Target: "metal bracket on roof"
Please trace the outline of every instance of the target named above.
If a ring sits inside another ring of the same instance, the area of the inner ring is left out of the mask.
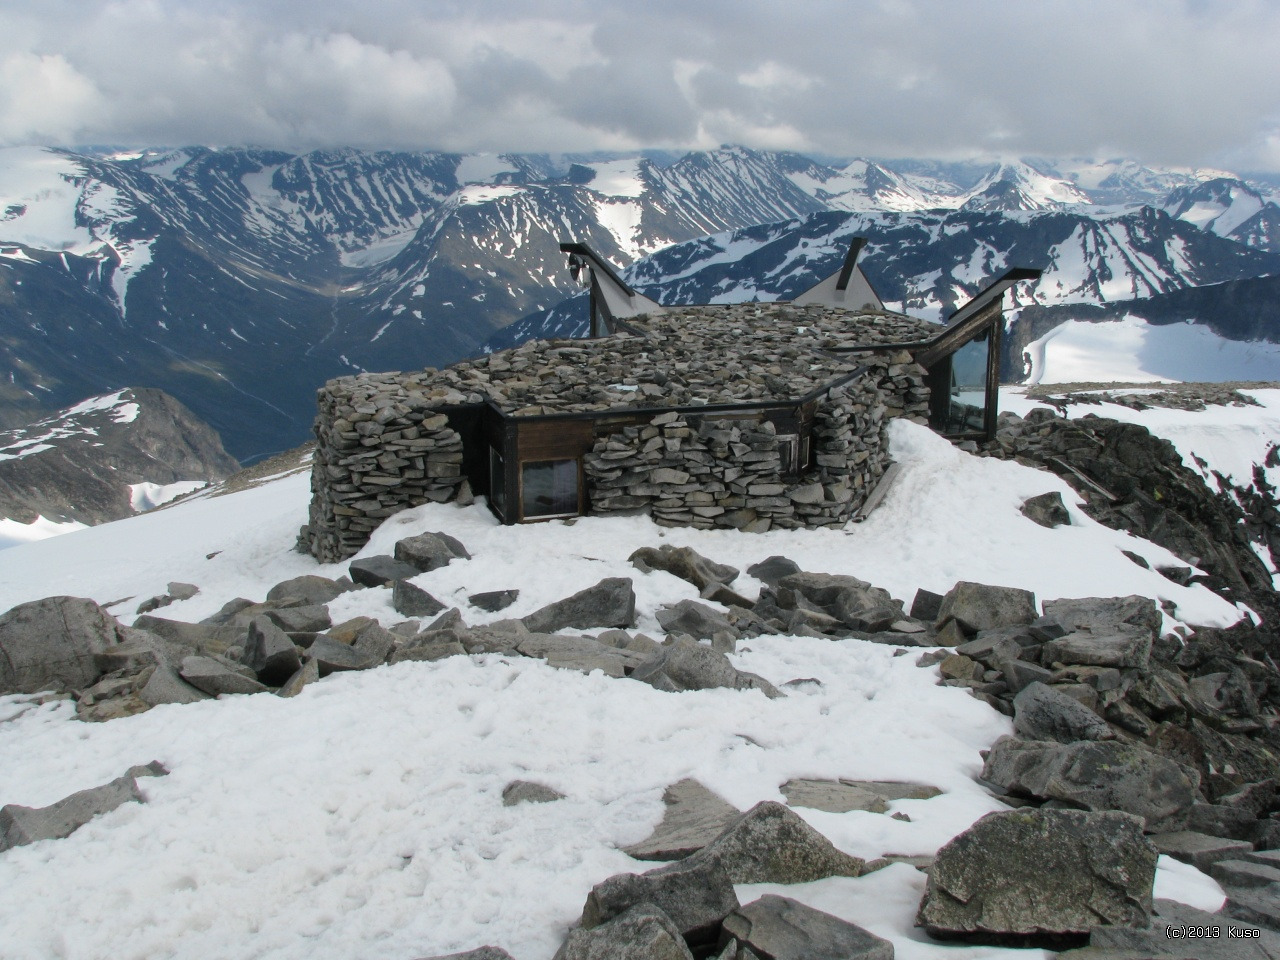
[[[845,291],[855,268],[861,251],[867,242],[865,237],[854,237],[851,241],[850,246],[838,277],[836,285],[836,290]]]

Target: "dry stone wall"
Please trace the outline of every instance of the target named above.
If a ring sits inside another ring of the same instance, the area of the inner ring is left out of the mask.
[[[863,503],[889,463],[886,422],[897,415],[924,422],[929,404],[923,370],[905,352],[868,359],[868,374],[830,392],[819,401],[812,432],[814,469],[791,476],[774,423],[696,417],[669,412],[598,441],[584,463],[591,513],[600,514],[648,510],[659,524],[735,528],[754,532],[805,526],[837,526],[847,522]]]
[[[300,546],[322,562],[337,562],[355,554],[383,520],[397,511],[428,502],[442,502],[469,495],[462,473],[463,440],[441,409],[468,398],[439,396],[421,388],[429,370],[416,378],[397,374],[364,375],[333,380],[318,392],[317,441],[312,473],[312,497],[308,524],[300,534]]]
[[[784,405],[861,367],[863,374],[820,399],[813,427],[813,468],[800,477],[788,475],[773,425],[689,420],[672,413],[598,442],[586,461],[590,510],[600,513],[649,508],[660,523],[759,529],[843,523],[862,503],[887,463],[884,422],[900,415],[924,421],[929,401],[923,371],[905,350],[836,356],[822,352],[832,347],[875,342],[875,336],[917,341],[932,325],[894,315],[854,316],[827,309],[748,304],[650,317],[648,333],[597,340],[536,342],[439,371],[358,375],[332,380],[319,391],[310,516],[298,544],[323,562],[338,562],[356,553],[386,516],[423,503],[471,498],[462,469],[465,444],[484,441],[461,436],[450,424],[449,410],[488,402],[514,418],[557,412],[611,412],[640,407],[735,403]],[[778,341],[781,319],[800,324],[786,330],[798,343]]]

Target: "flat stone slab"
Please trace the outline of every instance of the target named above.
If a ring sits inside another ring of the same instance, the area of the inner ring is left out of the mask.
[[[638,652],[616,648],[590,638],[555,634],[534,633],[517,639],[514,647],[522,655],[545,660],[550,666],[589,673],[595,670],[600,670],[610,677],[621,678],[627,675],[627,669],[636,667],[645,661],[646,657]]]
[[[1193,831],[1185,830],[1155,834],[1148,837],[1160,852],[1205,872],[1217,861],[1230,859],[1241,859],[1252,850],[1252,843],[1215,837]]]
[[[1280,960],[1280,935],[1265,928],[1218,913],[1210,913],[1168,900],[1155,900],[1155,915],[1149,928],[1121,926],[1094,927],[1087,947],[1058,954],[1059,960]]]
[[[826,780],[801,778],[788,781],[780,789],[789,805],[840,813],[855,811],[887,813],[890,801],[902,799],[928,799],[939,795],[943,791],[928,785],[884,781]]]
[[[639,843],[623,848],[623,852],[638,860],[665,861],[682,859],[703,848],[717,837],[741,812],[695,779],[685,779],[667,787],[662,796],[666,809],[662,820],[649,837]]]
[[[785,897],[767,895],[730,913],[724,920],[720,947],[726,946],[731,939],[753,951],[756,955],[774,960],[814,960],[818,958],[838,958],[842,960],[894,960],[893,944],[849,922]]]
[[[546,803],[565,798],[565,794],[546,785],[531,781],[521,780],[513,780],[503,788],[502,797],[504,806],[512,806],[522,803]]]
[[[48,839],[62,839],[97,816],[111,811],[127,802],[146,802],[136,782],[137,777],[165,776],[169,772],[161,763],[154,761],[149,764],[132,767],[122,776],[102,785],[74,793],[47,807],[35,808],[12,804],[0,808],[0,851]]]

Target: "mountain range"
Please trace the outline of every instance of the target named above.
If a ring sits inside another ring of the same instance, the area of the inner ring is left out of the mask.
[[[677,299],[744,299],[793,293],[835,262],[853,233],[869,236],[866,269],[898,307],[940,316],[1007,263],[1050,268],[1025,300],[1040,305],[1109,303],[1276,272],[1280,214],[1274,186],[1218,170],[1153,170],[1128,161],[884,162],[860,159],[832,166],[798,155],[729,147],[680,157],[503,155],[329,151],[300,155],[256,148],[82,153],[19,147],[0,152],[0,358],[0,426],[19,426],[97,394],[144,382],[178,398],[221,434],[231,454],[247,463],[303,441],[310,430],[314,391],[326,378],[354,371],[438,366],[520,337],[563,328],[552,309],[575,291],[557,244],[577,238],[620,266],[636,263],[630,276]]]

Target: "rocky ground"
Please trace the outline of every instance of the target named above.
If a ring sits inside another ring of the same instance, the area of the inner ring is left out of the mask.
[[[917,922],[936,938],[1085,949],[1079,957],[1186,956],[1184,941],[1159,940],[1159,924],[1186,923],[1190,908],[1152,901],[1157,853],[1167,853],[1213,874],[1230,896],[1215,925],[1247,937],[1233,957],[1280,957],[1280,798],[1275,777],[1280,750],[1280,675],[1252,629],[1161,634],[1162,615],[1150,598],[1127,597],[1038,603],[1029,591],[961,582],[943,596],[920,590],[909,610],[878,588],[852,577],[805,571],[784,557],[773,557],[747,571],[767,586],[753,599],[733,592],[739,571],[682,547],[642,548],[631,556],[639,574],[659,569],[691,582],[711,604],[685,600],[657,612],[666,636],[662,642],[633,631],[635,596],[631,579],[612,577],[521,618],[475,627],[409,579],[468,556],[466,546],[446,534],[424,534],[398,541],[393,555],[356,559],[342,581],[307,575],[274,585],[262,603],[236,599],[200,624],[165,619],[154,612],[199,588],[175,583],[127,628],[90,600],[60,597],[20,605],[0,617],[0,693],[62,689],[85,721],[108,721],[155,707],[229,694],[291,695],[333,673],[399,662],[498,652],[672,692],[729,687],[785,697],[788,691],[734,667],[726,656],[741,639],[768,633],[862,639],[920,651],[917,664],[1013,717],[1015,734],[993,744],[981,776],[1011,809],[982,819],[918,866],[930,874]],[[668,819],[630,855],[667,864],[610,878],[592,890],[557,958],[892,958],[893,945],[846,921],[777,895],[739,904],[733,884],[806,882],[832,876],[857,876],[887,865],[844,855],[789,808],[878,809],[894,798],[932,795],[923,784],[808,780],[783,785],[790,805],[765,802],[741,813],[693,781],[668,789]],[[41,810],[7,805],[0,814],[4,848],[66,835],[100,812],[141,799],[136,778],[166,773],[155,764]],[[404,621],[386,626],[367,616],[334,625],[326,605],[351,590],[385,590]],[[560,795],[542,784],[516,781],[504,793],[504,802],[556,802]],[[470,597],[479,609],[499,610],[515,601],[515,590]],[[1053,522],[1054,504],[1028,506]],[[486,947],[461,957],[507,957]]]

